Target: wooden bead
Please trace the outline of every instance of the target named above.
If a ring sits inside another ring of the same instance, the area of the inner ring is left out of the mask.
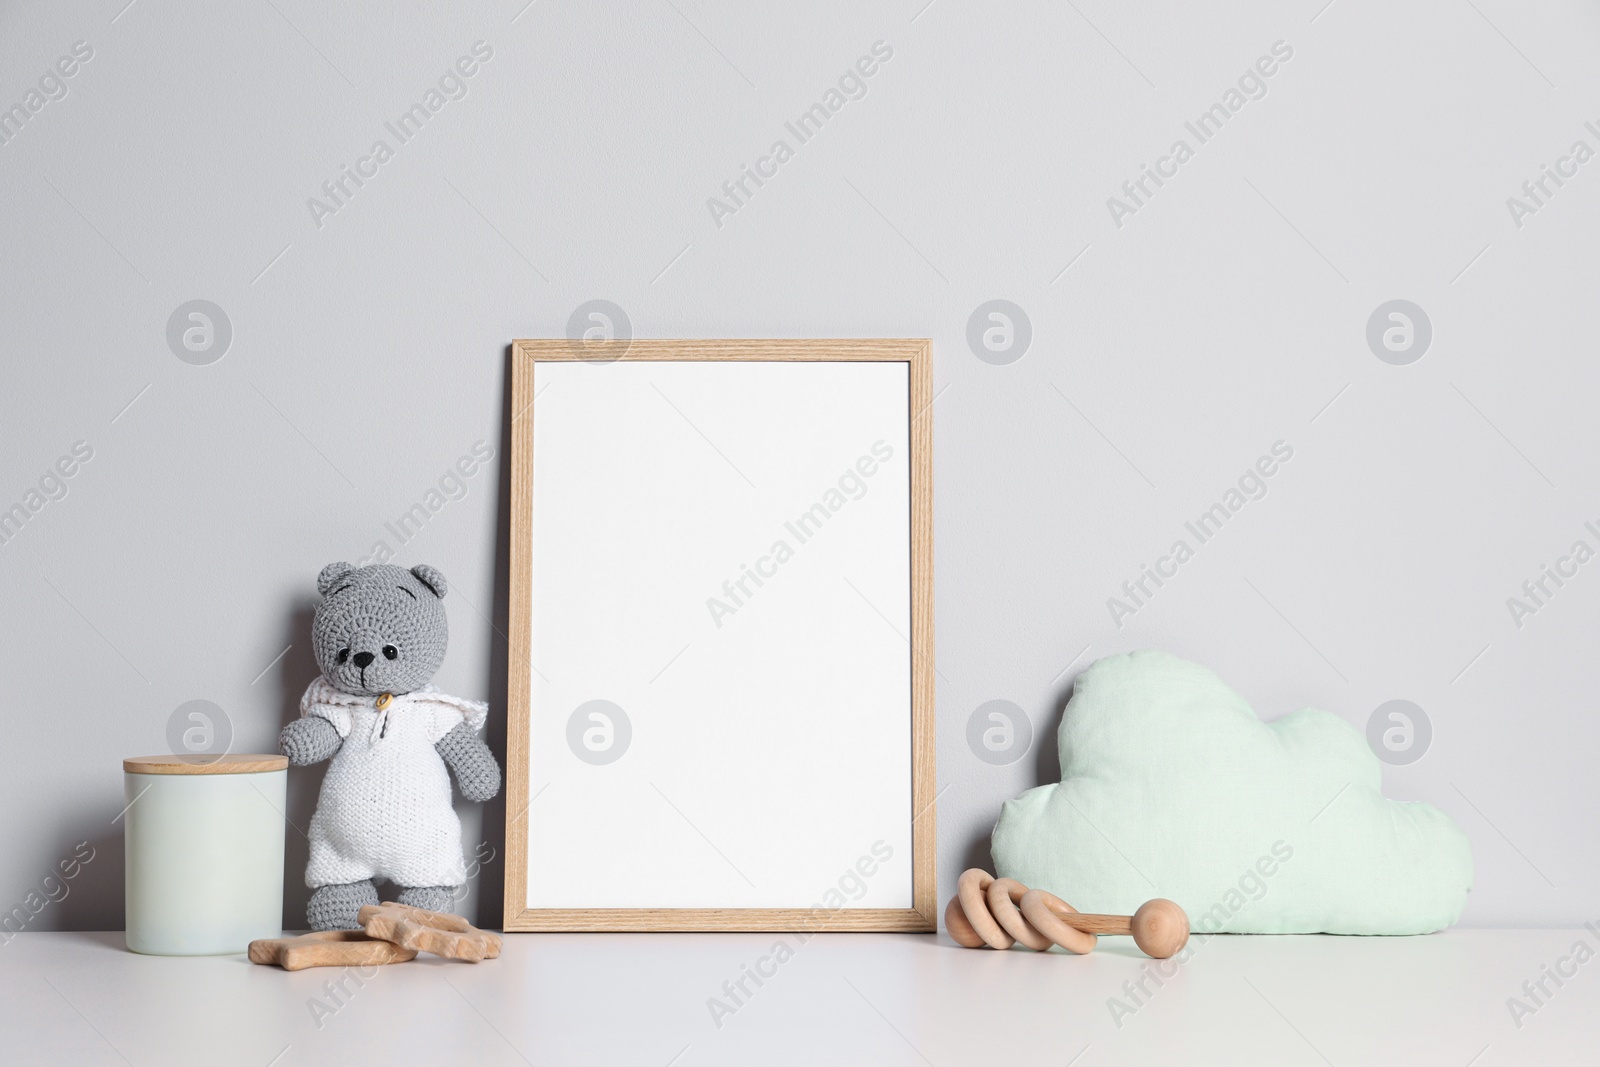
[[[951,896],[944,916],[946,930],[957,943],[967,948],[983,948],[986,943],[967,919],[961,905],[960,895]]]
[[[1181,950],[1187,942],[1189,934],[1189,923],[1185,912],[1174,902],[1159,897],[1146,902],[1135,913],[1131,921],[1131,932],[1137,946],[1149,956],[1160,959],[1169,958]]]

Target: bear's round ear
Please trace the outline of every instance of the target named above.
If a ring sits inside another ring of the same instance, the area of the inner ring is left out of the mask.
[[[350,572],[355,569],[349,562],[335,562],[329,564],[322,569],[318,576],[317,587],[319,594],[326,596],[339,580]]]
[[[437,569],[427,564],[420,564],[411,568],[411,573],[420,581],[442,599],[447,590],[447,582],[444,575]]]

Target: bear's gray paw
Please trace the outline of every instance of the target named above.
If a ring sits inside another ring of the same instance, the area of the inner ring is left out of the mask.
[[[404,887],[398,895],[397,903],[429,911],[451,913],[456,887],[442,886],[430,886],[428,887]]]
[[[361,928],[357,916],[362,906],[379,904],[378,892],[370,880],[360,882],[321,886],[314,891],[307,906],[307,918],[312,931],[352,930]]]
[[[467,722],[461,722],[434,746],[444,762],[454,770],[462,796],[469,801],[484,802],[497,795],[501,786],[501,772],[492,752]]]
[[[319,717],[311,717],[297,720],[288,724],[281,732],[279,742],[280,752],[288,757],[293,765],[307,765],[322,761],[332,756],[340,748],[341,741],[335,728],[326,720]]]

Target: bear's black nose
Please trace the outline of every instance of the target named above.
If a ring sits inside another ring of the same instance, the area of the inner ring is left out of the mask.
[[[358,667],[363,669],[372,663],[375,657],[373,653],[364,651],[355,654],[352,658]]]

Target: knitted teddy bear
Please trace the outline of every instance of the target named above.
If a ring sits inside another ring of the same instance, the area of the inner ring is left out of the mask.
[[[398,903],[445,912],[466,878],[458,819],[453,809],[447,766],[453,770],[463,797],[480,803],[499,793],[501,769],[477,732],[485,722],[488,705],[443,694],[427,683],[441,666],[447,643],[444,575],[424,564],[408,570],[387,563],[357,567],[341,562],[325,566],[316,580],[321,599],[313,622],[313,649],[322,672],[301,698],[301,717],[282,730],[279,749],[297,766],[332,758],[311,824],[306,884],[314,890],[306,914],[312,930],[355,929],[360,907],[380,902],[373,880],[383,879],[399,887]]]

